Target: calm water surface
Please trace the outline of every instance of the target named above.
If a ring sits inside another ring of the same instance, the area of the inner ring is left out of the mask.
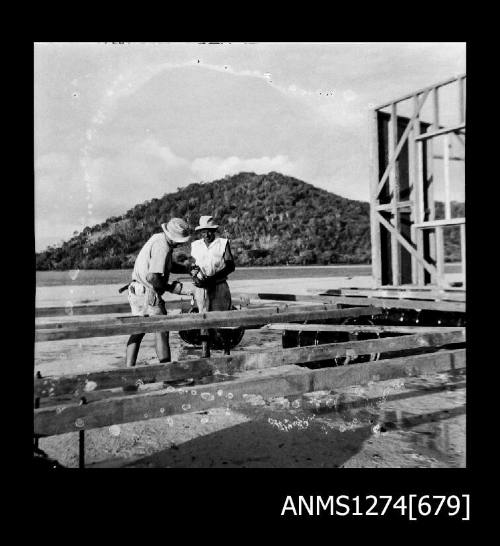
[[[371,265],[335,265],[333,266],[286,266],[238,268],[231,276],[232,280],[252,280],[300,278],[339,277],[362,276],[371,276]],[[114,270],[82,270],[60,271],[36,271],[36,286],[42,287],[47,286],[76,285],[124,284],[130,281],[132,269],[116,269]],[[446,264],[446,273],[459,273],[461,268],[459,264]],[[173,275],[172,279],[181,276],[185,277],[187,275]]]

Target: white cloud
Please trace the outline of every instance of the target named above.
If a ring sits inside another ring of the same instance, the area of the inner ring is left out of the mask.
[[[167,144],[165,145],[160,145],[156,139],[151,137],[140,143],[137,147],[137,152],[158,157],[162,160],[165,168],[168,169],[178,168],[188,166],[189,162],[185,159],[176,155]]]
[[[272,157],[263,156],[265,157],[244,159],[234,156],[225,158],[215,157],[205,157],[195,159],[191,164],[191,169],[194,174],[204,180],[211,180],[223,178],[224,176],[236,174],[240,172],[254,172],[258,174],[262,174],[272,171],[277,171],[285,174],[298,176],[300,168],[299,164],[292,161],[285,155],[279,155]]]

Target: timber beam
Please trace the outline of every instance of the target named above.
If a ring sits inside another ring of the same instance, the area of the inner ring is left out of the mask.
[[[238,374],[230,381],[194,386],[187,389],[177,389],[173,392],[167,389],[127,396],[122,396],[100,400],[82,405],[76,403],[62,407],[51,406],[34,410],[34,434],[49,436],[172,415],[205,410],[215,407],[236,407],[248,404],[248,395],[259,395],[265,398],[280,396],[296,397],[311,391],[346,387],[375,381],[462,369],[465,367],[465,348],[412,356],[315,370],[294,366],[287,366]]]
[[[315,320],[325,318],[337,318],[379,314],[381,310],[372,306],[352,309],[338,309],[336,305],[323,304],[309,305],[291,307],[285,305],[266,308],[229,311],[214,311],[205,313],[147,317],[128,317],[97,320],[92,322],[66,322],[43,325],[37,325],[35,331],[35,342],[46,341],[133,334],[147,332],[178,331],[197,329],[217,328],[228,326],[243,326],[262,325],[270,322],[297,321]]]
[[[43,378],[35,378],[35,397],[49,397],[65,394],[72,394],[77,397],[100,389],[132,386],[142,384],[162,382],[220,374],[233,374],[242,371],[321,361],[346,356],[354,357],[375,352],[386,352],[437,347],[465,342],[465,329],[450,329],[444,332],[429,332],[377,339],[307,346],[294,348],[261,351],[252,353],[238,353],[228,356],[181,361],[141,367],[127,368],[69,376],[54,376]]]
[[[443,327],[421,326],[399,326],[377,325],[361,325],[309,324],[278,323],[267,325],[263,327],[264,330],[279,331],[297,331],[328,332],[336,332],[359,333],[363,332],[374,333],[392,333],[407,334],[430,333],[439,333],[456,331],[461,330],[465,331],[464,327]]]

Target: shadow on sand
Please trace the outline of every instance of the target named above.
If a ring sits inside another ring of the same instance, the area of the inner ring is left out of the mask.
[[[241,411],[251,420],[231,427],[196,438],[145,457],[108,465],[102,463],[95,466],[113,466],[143,468],[228,468],[232,467],[247,468],[253,467],[272,468],[338,468],[362,450],[366,441],[374,437],[373,427],[378,424],[382,433],[396,430],[411,433],[408,439],[409,449],[412,443],[419,452],[421,447],[431,456],[450,462],[450,466],[455,466],[448,455],[449,442],[444,431],[448,431],[447,420],[465,414],[465,404],[454,408],[419,414],[363,407],[359,409],[347,408],[341,412],[331,409],[319,412],[301,411],[291,414],[285,411],[273,411],[266,408],[249,408]],[[412,391],[405,394],[407,399],[425,393]],[[399,394],[386,399],[402,399],[403,395]]]

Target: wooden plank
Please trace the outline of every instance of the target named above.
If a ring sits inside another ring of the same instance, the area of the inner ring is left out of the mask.
[[[413,309],[422,310],[432,310],[450,312],[465,312],[465,302],[437,301],[414,300],[404,299],[396,299],[368,297],[342,296],[332,296],[332,301],[338,304],[346,304],[356,306],[363,305],[363,302],[383,308]]]
[[[436,250],[436,231],[438,228],[427,230],[424,234],[424,238],[426,237],[428,238],[429,260],[435,263],[437,259]],[[435,272],[431,276],[431,284],[438,285],[438,281],[437,266]]]
[[[465,222],[460,226],[461,260],[463,280],[463,286],[466,287],[466,241]]]
[[[61,329],[66,327],[79,328],[86,328],[90,325],[97,326],[120,325],[141,325],[147,322],[155,323],[159,321],[162,322],[168,318],[170,322],[174,320],[181,320],[183,325],[190,323],[185,321],[189,321],[195,318],[206,315],[177,313],[170,315],[140,316],[126,315],[128,316],[109,317],[95,320],[90,323],[89,321],[70,321],[56,322],[52,321],[48,322],[37,322],[36,327],[37,331],[46,330]],[[246,316],[254,316],[262,311],[266,313],[280,312],[278,310],[286,310],[288,306],[280,307],[271,306],[262,306],[245,310]],[[299,309],[305,311],[311,308],[308,306],[303,305],[293,307],[293,309]],[[223,313],[233,313],[228,311]],[[227,318],[228,314],[223,316]]]
[[[281,293],[257,293],[251,294],[252,298],[254,297],[263,300],[286,301],[308,302],[310,303],[316,301],[316,302],[320,299],[325,302],[331,303],[328,296],[310,295],[281,294]],[[336,296],[341,294],[340,289],[334,291]]]
[[[392,225],[379,214],[377,213],[379,217],[379,222],[387,228],[390,233],[395,235],[398,240],[422,265],[422,266],[432,274],[436,274],[436,269],[433,265],[429,264],[405,238],[398,232],[395,229]]]
[[[412,201],[401,201],[397,203],[384,204],[376,206],[375,209],[377,211],[390,211],[394,210],[394,208],[398,209],[411,207],[412,205]]]
[[[465,295],[465,289],[458,287],[442,287],[420,286],[413,284],[406,284],[399,287],[388,286],[383,288],[357,287],[352,287],[340,288],[335,291],[339,293],[335,295],[340,295],[344,294],[346,290],[353,291],[357,291],[358,293],[365,292],[375,293],[384,292],[396,294],[401,293],[406,293],[410,291],[424,295],[427,294],[448,294],[452,295],[459,294]],[[458,265],[456,262],[454,265]]]
[[[426,173],[425,188],[425,196],[428,212],[428,216],[427,220],[435,220],[435,188],[436,184],[434,172],[435,164],[433,158],[435,141],[430,140],[423,143],[423,144],[427,151]]]
[[[451,217],[451,205],[450,182],[450,162],[450,148],[449,135],[445,134],[443,138],[443,149],[444,161],[443,165],[444,171],[444,191],[445,219],[450,221]]]
[[[420,221],[420,217],[419,196],[421,191],[420,184],[418,164],[419,157],[418,150],[418,142],[414,139],[421,133],[421,128],[420,119],[418,111],[418,95],[415,95],[413,102],[415,117],[414,127],[410,134],[410,143],[409,147],[410,155],[410,166],[409,171],[410,179],[412,211],[411,220],[412,224],[411,228],[411,240],[418,252],[418,247],[415,230],[413,226],[416,222]],[[418,283],[418,269],[419,265],[414,256],[412,256],[412,283]]]
[[[381,333],[387,332],[392,333],[410,334],[425,333],[438,333],[465,330],[464,328],[456,327],[438,327],[416,326],[398,326],[376,325],[343,325],[321,324],[309,324],[277,323],[264,326],[263,329],[275,331],[295,331],[344,332],[353,333],[358,332]]]
[[[449,155],[448,158],[449,161],[465,161],[465,158],[463,157],[457,156],[453,156]],[[435,159],[444,159],[444,156],[442,155],[436,154],[432,156]]]
[[[324,390],[334,388],[343,388],[348,386],[365,384],[371,381],[381,381],[393,379],[400,377],[416,376],[449,371],[466,370],[466,349],[453,350],[391,359],[387,359],[371,362],[314,370],[312,390]]]
[[[370,128],[371,134],[369,155],[370,169],[370,201],[371,199],[370,214],[371,258],[372,268],[372,277],[376,286],[380,286],[382,277],[381,252],[380,226],[376,214],[376,209],[379,204],[378,193],[379,170],[380,170],[378,153],[379,149],[378,126],[378,115],[376,111],[372,111],[370,115]]]
[[[461,124],[454,126],[433,131],[429,132],[423,133],[416,138],[417,141],[421,141],[434,138],[435,137],[446,134],[451,133],[457,132],[465,129],[465,123],[461,123]]]
[[[330,289],[325,290],[319,294],[300,295],[284,294],[262,293],[251,294],[252,298],[259,298],[263,300],[284,301],[315,302],[320,301],[334,305],[336,302],[332,299],[338,296],[364,296],[369,298],[400,299],[410,300],[417,299],[432,301],[439,300],[465,302],[466,297],[464,288],[444,287],[405,286],[393,287],[389,286],[381,288],[358,288],[354,287],[350,288]]]
[[[35,318],[42,318],[62,316],[98,315],[101,314],[129,314],[131,311],[129,303],[115,303],[111,304],[81,305],[71,307],[71,312],[68,312],[68,308],[60,306],[44,307],[37,307],[35,310]],[[181,300],[164,300],[166,305],[166,310],[174,310],[181,309],[184,313],[192,307],[189,299]],[[249,301],[244,301],[237,298],[232,298],[234,305],[248,305]]]
[[[178,319],[183,321],[192,319],[201,316],[197,314],[190,314],[174,313],[169,315],[141,316],[128,315],[103,318],[96,319],[91,322],[87,321],[67,320],[60,322],[48,321],[50,322],[36,322],[36,330],[48,330],[56,328],[72,327],[77,328],[87,328],[89,324],[97,326],[105,326],[111,324],[141,324],[145,321],[155,322],[160,321],[164,321],[167,317],[171,320]],[[318,309],[318,302],[313,302],[309,299],[306,301],[313,306],[300,305],[291,307],[286,306],[278,307],[271,305],[248,308],[244,311],[246,316],[254,316],[262,311],[266,313],[272,313],[292,309],[305,311]],[[252,297],[259,299],[255,293]],[[287,297],[284,301],[290,301]]]
[[[396,337],[308,346],[250,353],[238,353],[228,356],[191,360],[133,368],[125,368],[70,376],[35,378],[35,396],[40,398],[57,396],[63,394],[72,394],[77,397],[101,389],[137,385],[139,381],[144,384],[211,375],[217,372],[232,374],[246,370],[258,369],[325,360],[348,356],[354,357],[359,355],[439,346],[465,342],[465,329],[456,328],[452,331],[426,332]]]
[[[438,130],[440,126],[439,121],[439,89],[438,87],[434,87],[432,91],[433,99],[433,124],[434,130]]]
[[[246,404],[246,395],[256,394],[266,398],[277,396],[298,396],[306,392],[363,384],[376,380],[383,380],[465,368],[465,349],[459,349],[365,363],[314,370],[293,366],[289,366],[236,374],[232,381],[228,381],[197,386],[187,389],[179,389],[174,392],[166,389],[134,395],[117,397],[91,402],[84,405],[72,404],[62,407],[53,406],[34,410],[34,433],[42,435],[53,435],[172,415],[189,412],[206,410],[217,406],[236,407]]]
[[[415,204],[415,209],[414,222],[411,227],[411,231],[413,235],[412,240],[419,255],[423,256],[423,232],[416,229],[416,224],[424,221],[425,217],[424,212],[424,179],[423,156],[423,144],[419,143],[414,136],[415,147],[414,152],[416,164],[415,169],[416,169],[415,178],[416,183]],[[423,265],[416,257],[412,255],[416,272],[416,282],[421,286],[425,286],[425,271]]]
[[[439,226],[447,226],[465,224],[465,217],[460,218],[455,218],[435,220],[424,222],[416,223],[414,228],[420,229],[433,228]]]
[[[465,123],[465,111],[466,113],[465,106],[465,76],[458,78],[459,107],[459,119],[461,123]]]
[[[395,161],[394,165],[389,174],[389,180],[390,190],[392,195],[391,202],[392,222],[393,220],[394,230],[391,234],[391,255],[392,285],[397,286],[401,284],[400,273],[400,255],[398,241],[395,233],[400,231],[399,213],[397,205],[399,198],[400,189],[399,186],[398,171]],[[389,162],[391,162],[396,150],[397,134],[397,108],[395,102],[391,107],[391,114],[389,128],[389,139],[388,143],[389,149]]]
[[[51,307],[39,307],[35,309],[35,317],[49,317],[71,315],[84,315],[107,314],[130,313],[130,305],[127,303],[120,303],[116,304],[86,305],[74,306],[69,309],[66,307],[57,306]]]
[[[418,197],[418,208],[419,214],[416,218],[416,223],[421,223],[426,220],[425,215],[425,201],[424,197],[425,193],[425,183],[424,162],[425,142],[419,143],[417,137],[414,138],[417,144],[417,154],[418,158],[417,162],[418,178],[418,186],[419,190]]]
[[[433,301],[405,299],[371,297],[369,294],[365,297],[347,296],[340,294],[337,288],[332,290],[327,290],[323,293],[318,295],[304,296],[309,300],[327,297],[330,304],[359,306],[366,305],[375,305],[379,308],[392,308],[428,310],[432,310],[456,312],[465,312],[465,302],[439,301]],[[264,294],[255,294],[255,296],[267,296]]]
[[[429,289],[426,290],[406,289],[389,288],[387,289],[372,290],[368,289],[342,289],[341,294],[339,295],[354,296],[360,296],[364,295],[370,297],[392,298],[399,299],[419,299],[431,301],[439,300],[464,302],[466,298],[464,290],[448,292],[445,288],[441,290],[437,289],[433,290]]]
[[[445,261],[444,250],[444,240],[443,227],[439,226],[435,228],[436,235],[435,240],[436,250],[437,280],[437,284],[441,285],[445,285],[444,270]]]
[[[49,328],[35,328],[35,342],[57,340],[132,334],[146,332],[176,331],[234,326],[262,325],[271,322],[311,320],[326,318],[333,318],[378,313],[379,309],[338,309],[336,305],[322,304],[290,307],[286,305],[257,309],[249,309],[233,311],[214,311],[205,313],[168,316],[146,317],[133,317],[128,321],[116,319],[110,319],[95,321],[91,324],[83,322],[79,323],[60,323]]]
[[[375,107],[376,110],[380,110],[389,106],[395,102],[400,102],[411,98],[421,93],[428,92],[437,87],[442,87],[446,85],[450,84],[456,81],[461,78],[465,78],[467,74],[463,74],[447,79],[437,83],[430,86],[425,87],[413,92],[402,96],[389,102],[384,103]]]
[[[398,157],[407,139],[415,121],[417,115],[418,115],[422,108],[428,95],[429,91],[425,91],[419,102],[417,111],[413,113],[412,118],[410,118],[409,122],[399,141],[392,157],[388,163],[383,175],[378,184],[377,190],[377,194],[379,194],[385,184],[391,170],[395,168],[395,164]]]

